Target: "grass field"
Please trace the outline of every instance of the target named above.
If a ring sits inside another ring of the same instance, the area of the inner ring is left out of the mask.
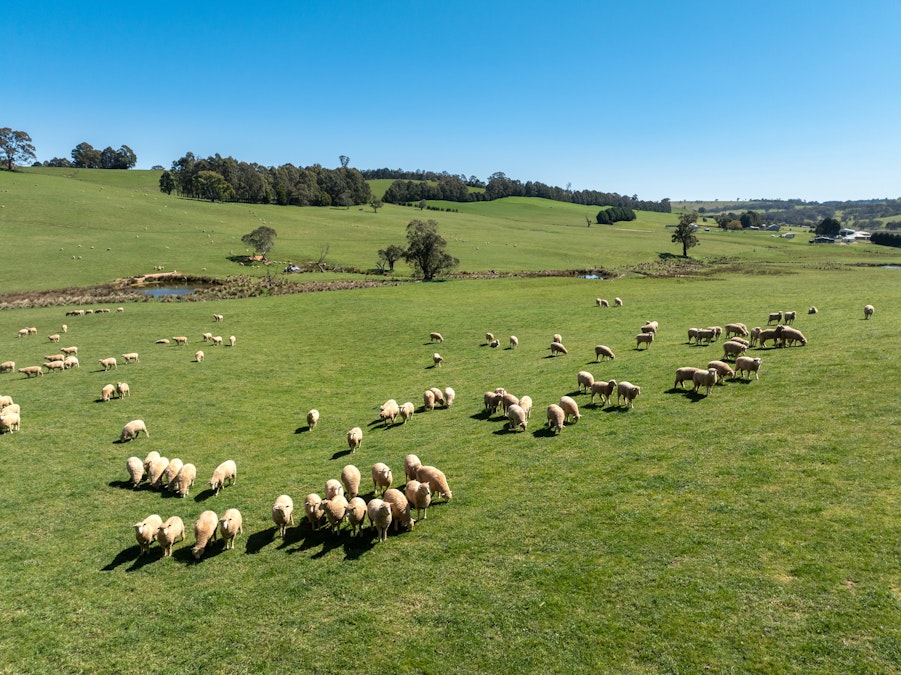
[[[0,312],[0,359],[31,366],[66,344],[78,345],[81,368],[33,379],[0,374],[0,390],[22,406],[22,431],[1,436],[0,503],[0,672],[398,672],[459,673],[896,672],[901,670],[901,545],[897,396],[901,365],[890,353],[901,328],[899,270],[857,264],[898,264],[901,256],[872,247],[818,247],[705,232],[699,255],[730,259],[683,278],[646,278],[633,272],[612,280],[508,277],[204,303],[138,303],[109,314],[65,318],[66,306]],[[49,288],[104,281],[166,263],[130,240],[152,236],[152,253],[169,251],[180,268],[230,274],[220,244],[186,246],[166,209],[184,210],[182,226],[239,237],[254,224],[221,215],[252,208],[175,200],[142,188],[108,171],[112,180],[0,173],[1,223],[22,232],[15,251],[4,251],[3,288]],[[530,270],[570,267],[589,236],[605,243],[596,265],[620,269],[674,253],[661,216],[642,216],[634,230],[580,226],[575,207],[512,199],[506,204],[465,205],[439,221],[463,240],[528,242],[498,248],[497,268]],[[446,472],[454,497],[434,504],[427,519],[377,545],[373,536],[328,535],[301,523],[280,541],[269,515],[274,498],[287,492],[298,507],[350,462],[361,468],[367,498],[369,468],[379,460],[390,465],[399,484],[408,452]],[[726,380],[707,397],[672,388],[674,369],[722,357],[722,347],[686,345],[686,328],[739,321],[760,326],[776,310],[796,309],[807,346],[749,351],[764,360],[759,381]],[[351,260],[409,218],[411,209],[351,211],[252,207],[270,224],[277,213],[316,239],[332,227],[331,255]],[[126,486],[125,459],[151,450],[197,464],[198,480],[187,500]],[[243,512],[246,529],[232,552],[217,545],[197,564],[190,555],[192,524],[201,510]],[[130,525],[151,513],[182,516],[189,532],[171,559],[139,554]],[[629,380],[643,388],[633,409],[593,406],[576,391],[576,372],[586,369],[598,379]],[[482,393],[500,386],[536,402],[527,432],[513,433],[483,410]],[[66,271],[50,243],[68,232],[64,255],[90,232],[124,254],[105,260],[100,246]],[[566,393],[579,401],[583,418],[556,435],[543,431],[544,409]],[[390,397],[418,405],[412,421],[386,430],[375,425],[379,405]],[[214,467],[228,457],[238,462],[238,481],[215,497],[205,486]],[[421,392],[430,386],[454,387],[458,397],[452,408],[421,411]],[[451,250],[470,271],[490,268],[487,256],[448,235]],[[115,444],[124,422],[144,418],[151,437]],[[651,318],[662,327],[650,349],[637,351],[633,335]],[[138,351],[141,361],[105,374],[96,359]],[[128,381],[132,397],[98,403],[103,384]],[[238,336],[235,348],[202,346],[205,331]],[[365,429],[362,449],[346,455],[345,432],[355,425]],[[553,333],[561,333],[570,354],[552,359],[547,348]],[[308,243],[278,222],[279,248]],[[617,359],[595,364],[593,346],[611,345]],[[319,428],[307,431],[303,415],[314,406],[323,413]],[[176,335],[190,336],[187,348],[153,343]],[[623,297],[622,308],[599,309],[594,299]],[[65,321],[70,329],[59,346],[46,341]],[[501,338],[501,349],[483,346],[486,330]],[[444,344],[428,344],[431,330],[443,332]],[[37,336],[15,337],[24,326],[38,327]],[[441,369],[430,367],[436,349],[446,359]],[[866,302],[876,306],[874,319],[862,320]],[[505,349],[510,334],[519,336],[519,349]],[[192,362],[197,348],[206,350],[205,363]]]

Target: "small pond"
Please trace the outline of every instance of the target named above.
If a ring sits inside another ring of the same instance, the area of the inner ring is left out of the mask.
[[[194,292],[203,286],[191,285],[173,285],[169,286],[157,286],[135,289],[142,293],[152,297],[175,296],[183,296]]]

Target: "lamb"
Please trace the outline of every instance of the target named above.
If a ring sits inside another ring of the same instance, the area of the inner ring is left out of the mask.
[[[341,482],[343,483],[346,493],[349,498],[358,497],[361,478],[360,470],[355,465],[345,465],[341,472]]]
[[[589,391],[591,386],[594,382],[594,377],[589,371],[579,371],[577,374],[577,382],[578,390],[581,394],[584,388],[585,394]]]
[[[442,496],[447,501],[451,500],[452,494],[447,482],[445,474],[434,466],[425,465],[418,468],[416,474],[416,478],[419,482],[428,484],[433,496]]]
[[[130,353],[122,354],[123,362],[127,364],[134,362],[139,362],[139,354],[135,352]]]
[[[515,349],[518,345],[519,344],[518,337],[512,334],[509,338],[509,343],[510,349]]]
[[[750,332],[750,346],[755,346],[758,344],[759,336],[763,329],[760,327],[754,327]]]
[[[67,356],[63,362],[65,369],[77,368],[81,367],[78,358],[75,356]]]
[[[15,366],[16,366],[15,362],[10,360],[0,363],[0,373],[8,372],[11,373],[15,372]]]
[[[564,355],[568,354],[568,352],[562,343],[555,341],[551,343],[549,348],[552,356],[556,356],[558,353]]]
[[[776,328],[766,329],[761,330],[758,334],[758,343],[760,348],[764,348],[767,341],[771,340],[775,343],[778,338],[778,332]]]
[[[148,551],[151,544],[155,541],[157,532],[163,524],[161,517],[157,514],[151,514],[141,521],[133,525],[134,532],[142,555]]]
[[[647,321],[644,326],[641,327],[640,331],[643,333],[657,333],[659,326],[658,322],[655,320],[653,321]]]
[[[429,334],[430,342],[436,342],[443,343],[443,337],[440,333],[436,332],[432,332]]]
[[[367,511],[367,503],[360,497],[355,497],[348,501],[345,511],[345,517],[351,528],[351,535],[360,534],[364,523]]]
[[[204,351],[202,350],[197,350],[195,353],[195,362],[200,363],[204,361],[205,355]]]
[[[307,424],[309,429],[313,429],[317,426],[320,416],[320,412],[316,409],[311,409],[306,416]]]
[[[7,413],[0,416],[0,433],[14,432],[20,430],[20,426],[21,418],[19,413]]]
[[[229,338],[229,346],[233,348],[236,344],[236,336],[232,334]]]
[[[640,346],[643,344],[647,345],[648,349],[654,338],[654,333],[641,333],[636,336],[636,349],[640,349]]]
[[[599,395],[602,408],[609,400],[616,388],[617,384],[616,380],[612,379],[607,382],[597,382],[593,383],[590,389],[591,396],[590,403],[593,403],[594,395]]]
[[[156,533],[156,539],[163,550],[163,557],[168,557],[172,555],[172,549],[175,542],[180,540],[185,541],[185,530],[183,520],[177,516],[172,516],[163,523]]]
[[[24,328],[19,330],[18,331],[17,338],[26,337],[30,334],[28,328]]]
[[[408,481],[416,479],[418,469],[422,464],[419,458],[414,454],[407,454],[404,460],[404,467],[405,475]]]
[[[455,398],[455,390],[450,387],[446,387],[444,391],[444,407],[447,408],[451,407]]]
[[[190,487],[193,486],[196,479],[196,468],[194,464],[186,462],[176,476],[174,481],[169,483],[169,489],[178,494],[182,499],[188,496]]]
[[[402,419],[402,423],[405,424],[413,416],[415,409],[415,405],[411,402],[406,402],[400,406],[399,411],[400,416]]]
[[[169,459],[165,457],[159,457],[153,460],[152,460],[148,468],[148,481],[151,488],[158,489],[162,487],[161,482],[169,463]]]
[[[498,348],[500,343],[498,339],[495,339],[489,343],[489,347],[493,348],[494,349]]]
[[[144,477],[144,464],[140,458],[132,456],[127,459],[126,464],[126,469],[129,475],[131,487],[136,490]]]
[[[485,343],[488,344],[495,340],[495,336],[490,332],[486,332],[485,337]]]
[[[78,352],[78,346],[72,346],[70,347],[66,347],[60,348],[60,352],[66,356],[77,356]]]
[[[623,302],[619,297],[615,297],[614,300],[614,306],[617,307],[621,307],[623,306]]]
[[[568,396],[562,396],[559,401],[559,406],[564,412],[564,421],[567,422],[571,420],[575,422],[579,421],[581,416],[579,410],[578,405],[575,400]]]
[[[328,479],[325,484],[325,499],[331,499],[339,495],[344,496],[344,489],[340,481],[333,479]]]
[[[794,342],[800,342],[801,346],[806,345],[807,341],[804,335],[799,330],[789,327],[782,326],[777,328],[777,339],[781,340],[781,345],[785,347],[786,343],[790,344],[794,344]]]
[[[435,406],[435,400],[434,393],[430,390],[426,390],[423,394],[423,407],[425,411],[433,410]]]
[[[99,360],[100,365],[103,367],[104,371],[108,371],[111,367],[117,369],[117,362],[114,356],[107,358]]]
[[[378,541],[386,541],[387,537],[387,532],[392,520],[392,510],[391,505],[380,499],[373,499],[367,505],[367,515],[372,525],[376,528]]]
[[[116,387],[118,398],[130,397],[130,388],[128,384],[124,382],[117,382]]]
[[[484,407],[491,413],[496,413],[499,406],[502,400],[502,395],[489,391],[484,393]]]
[[[715,330],[710,328],[705,329],[698,329],[696,335],[696,344],[700,344],[702,340],[703,341],[709,344],[715,337]]]
[[[357,449],[361,446],[362,440],[362,429],[359,427],[354,427],[347,432],[347,442],[351,453],[355,453]]]
[[[565,414],[562,408],[555,404],[549,404],[546,411],[547,423],[547,427],[553,429],[557,432],[561,431],[564,426]]]
[[[373,494],[378,496],[380,492],[383,493],[391,486],[393,480],[393,476],[390,468],[384,463],[378,462],[373,465],[371,471],[372,479],[374,487]]]
[[[43,369],[39,366],[29,366],[27,367],[19,368],[17,372],[25,374],[27,379],[33,376],[43,376]]]
[[[395,399],[390,399],[379,408],[379,416],[385,427],[387,427],[389,420],[393,425],[399,413],[399,407]]]
[[[115,391],[115,387],[111,384],[107,384],[101,388],[101,401],[106,402],[110,401],[112,396]]]
[[[60,335],[58,334],[54,334],[47,337],[50,342],[53,342],[58,343],[60,340]]]
[[[56,361],[62,361],[66,358],[65,355],[60,353],[58,354],[44,355],[44,360],[49,362]]]
[[[634,400],[640,393],[640,387],[626,381],[618,382],[617,389],[617,402],[619,406],[621,399],[626,401],[629,408],[634,408]]]
[[[276,498],[271,510],[272,519],[276,526],[280,537],[284,539],[286,532],[288,526],[294,527],[293,511],[294,511],[293,501],[290,496],[283,494]]]
[[[706,371],[699,370],[694,373],[692,378],[694,383],[694,391],[698,392],[701,386],[705,386],[706,388],[705,396],[709,396],[711,388],[715,385],[718,380],[717,369],[711,368]]]
[[[343,495],[337,495],[332,498],[323,500],[319,506],[320,510],[325,514],[329,529],[333,529],[336,534],[340,531],[340,527],[346,516],[348,502]]]
[[[796,318],[798,312],[795,311],[785,311],[783,315],[783,320],[784,324],[791,325]]]
[[[875,309],[873,305],[867,304],[864,308],[864,319],[867,320],[874,315]]]
[[[693,382],[693,377],[695,373],[700,371],[700,369],[695,367],[681,367],[676,370],[673,388],[679,387],[681,390],[684,381],[688,381]]]
[[[605,299],[600,298],[596,298],[596,304],[598,307],[607,308],[609,307],[609,302]]]
[[[116,312],[118,313],[122,313],[126,310],[123,309],[125,308],[120,306],[116,308]]]
[[[392,512],[392,520],[395,532],[402,526],[408,531],[413,529],[415,522],[411,515],[411,511],[409,502],[403,492],[394,488],[389,488],[385,493],[382,499],[384,503],[389,504]]]
[[[210,341],[210,343],[214,346],[221,346],[223,342],[223,340],[222,336],[213,336]]]
[[[814,306],[811,306],[808,310],[807,314],[816,314],[818,313],[818,309]]]
[[[782,320],[783,316],[781,311],[777,312],[769,313],[767,323],[767,325],[774,323],[779,324]]]
[[[311,493],[305,496],[304,507],[305,514],[311,526],[314,531],[318,530],[321,520],[322,512],[320,508],[320,505],[323,500],[317,493]]]
[[[51,361],[53,362],[44,363],[43,366],[45,368],[50,372],[54,371],[61,372],[65,369],[64,361]]]
[[[517,404],[513,404],[508,407],[506,411],[506,416],[509,421],[509,428],[512,430],[516,430],[520,426],[524,432],[527,426],[527,417],[523,408]]]
[[[729,365],[722,361],[716,360],[708,362],[707,369],[715,368],[720,379],[721,380],[727,377],[733,378],[735,374],[733,370]]]
[[[723,344],[724,353],[722,359],[722,360],[726,360],[730,355],[733,359],[742,354],[748,349],[748,346],[734,341],[728,341]]]
[[[191,551],[195,559],[199,560],[202,556],[206,548],[209,543],[216,540],[219,521],[217,514],[211,510],[203,511],[193,525],[195,544],[192,548]]]
[[[531,411],[533,404],[531,397],[526,395],[520,398],[518,405],[522,408],[526,415],[526,419],[530,418]]]
[[[239,510],[235,508],[228,508],[219,520],[219,527],[221,536],[225,542],[225,550],[233,549],[237,535],[243,532],[243,519]]]
[[[434,397],[436,405],[445,405],[444,393],[440,389],[436,387],[432,387],[430,390]]]
[[[427,484],[415,480],[411,480],[406,484],[404,493],[411,506],[417,510],[416,519],[427,519],[427,510],[431,502],[431,490]]]
[[[236,463],[232,460],[226,460],[215,469],[209,482],[210,487],[214,492],[216,496],[225,485],[225,481],[228,480],[230,485],[236,484],[236,473],[237,475]]]
[[[594,349],[596,356],[596,361],[602,361],[607,358],[614,360],[615,356],[614,352],[606,345],[596,345]]]
[[[749,333],[747,327],[742,323],[737,322],[728,324],[724,327],[724,331],[727,338],[731,335],[736,335],[744,337],[747,337]]]
[[[171,339],[177,344],[175,345],[187,345],[188,343],[188,338],[185,336],[176,336]]]
[[[762,358],[754,358],[745,356],[741,356],[736,359],[736,371],[740,377],[743,373],[747,373],[748,379],[750,379],[750,373],[754,371],[755,379],[759,380],[759,369],[762,362]]]
[[[202,341],[207,342],[211,342],[213,337],[213,336],[211,332],[206,332],[202,333]]]
[[[119,440],[120,443],[136,439],[143,430],[145,436],[149,437],[149,433],[143,420],[138,419],[127,423],[123,428]]]

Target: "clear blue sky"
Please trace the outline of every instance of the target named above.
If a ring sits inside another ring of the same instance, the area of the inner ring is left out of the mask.
[[[30,133],[40,160],[67,156],[83,140],[97,148],[130,146],[138,156],[138,167],[167,166],[190,150],[200,157],[216,153],[266,165],[284,164],[338,166],[342,153],[358,168],[424,169],[487,177],[498,170],[520,180],[638,195],[645,199],[798,198],[817,201],[901,196],[901,2],[890,0],[637,2],[421,1],[123,2],[5,0],[0,6],[5,42],[0,124]]]

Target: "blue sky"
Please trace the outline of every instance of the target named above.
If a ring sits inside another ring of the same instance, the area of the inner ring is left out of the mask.
[[[485,2],[249,2],[179,3],[72,2],[7,0],[0,5],[0,21],[6,37],[0,125],[30,133],[40,160],[67,156],[83,140],[99,149],[127,145],[137,153],[138,167],[167,166],[190,150],[200,157],[217,153],[260,164],[338,165],[342,153],[358,168],[423,169],[486,177],[498,170],[520,180],[639,195],[643,199],[797,198],[817,200],[901,197],[901,4],[897,0],[714,2]]]

